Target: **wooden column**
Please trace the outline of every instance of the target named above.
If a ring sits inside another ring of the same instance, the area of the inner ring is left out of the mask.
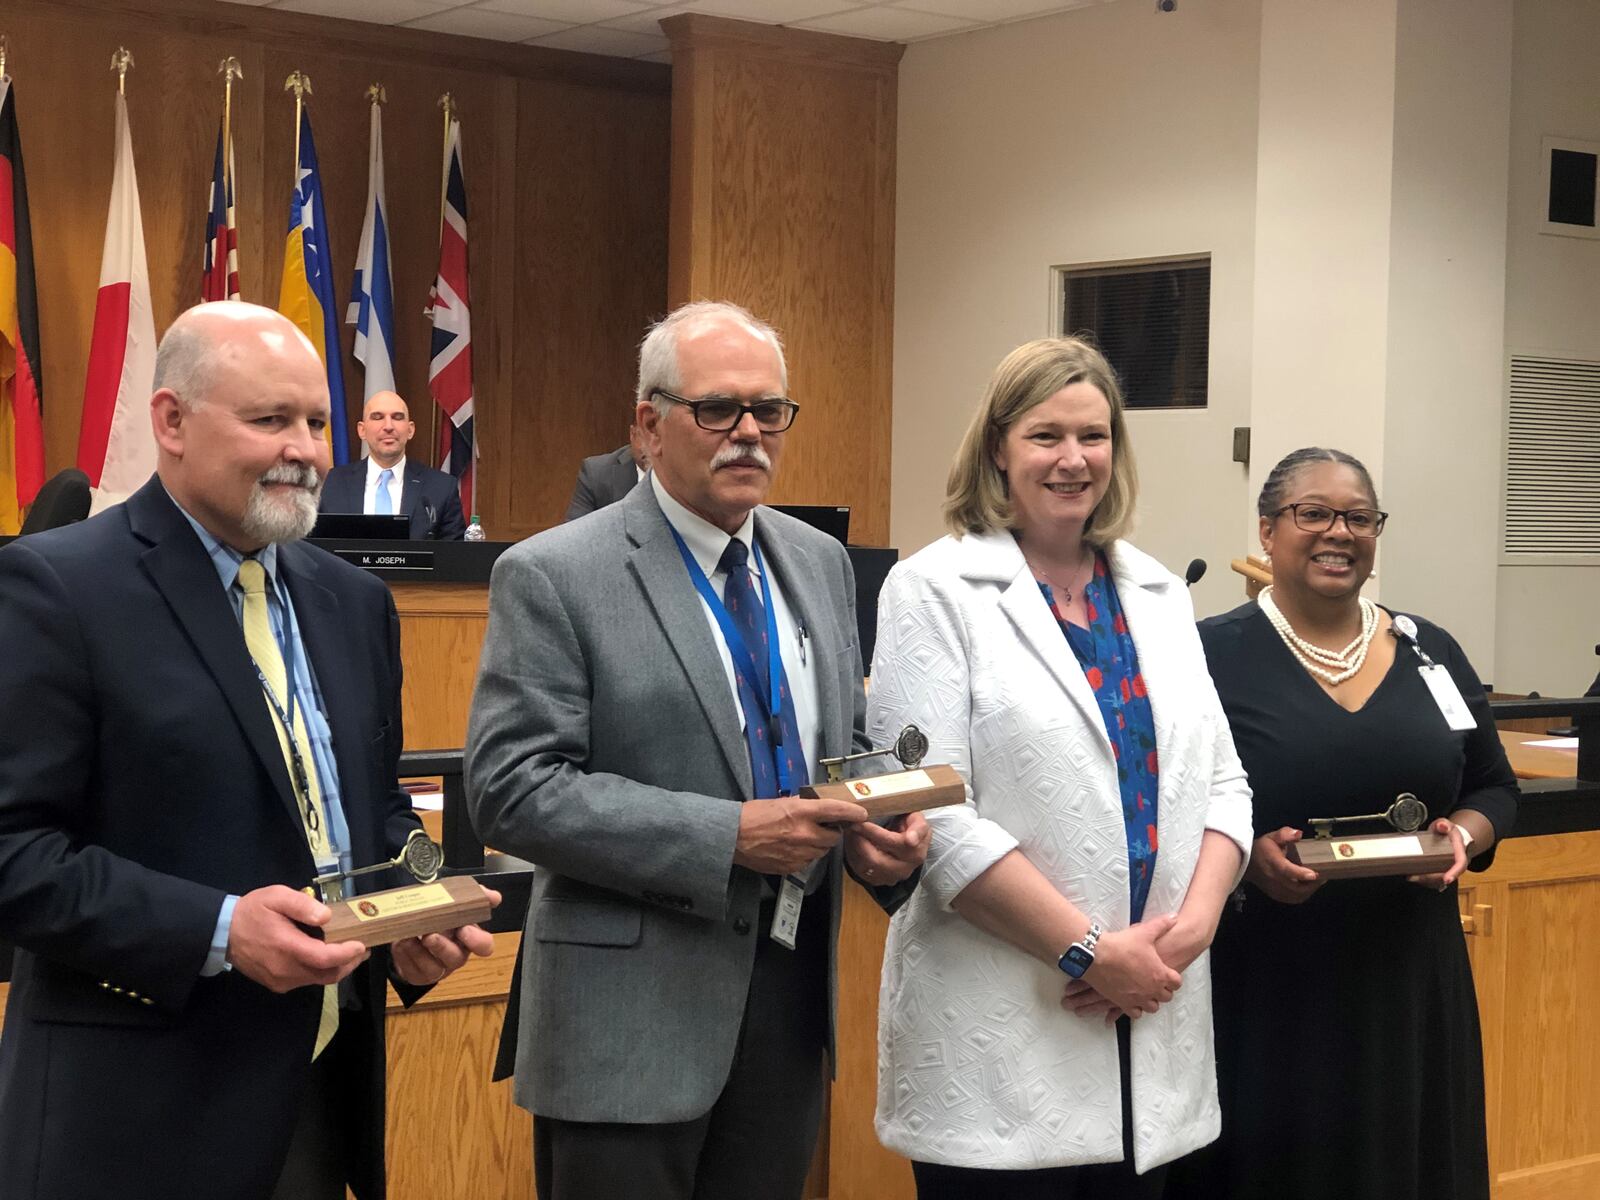
[[[774,324],[785,338],[791,393],[802,407],[771,499],[781,502],[850,504],[852,542],[886,546],[889,526],[894,207],[897,65],[905,47],[685,13],[660,22],[673,50],[671,193],[668,292],[673,305],[695,299],[732,299]]]

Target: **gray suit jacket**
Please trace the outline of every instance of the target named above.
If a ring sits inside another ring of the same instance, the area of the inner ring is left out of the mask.
[[[711,632],[652,488],[640,486],[620,503],[522,542],[497,560],[492,579],[489,626],[471,713],[466,760],[468,811],[483,842],[536,863],[520,972],[521,997],[509,1005],[502,1054],[515,1045],[516,1101],[539,1115],[589,1122],[664,1123],[694,1119],[710,1109],[730,1072],[758,937],[761,877],[732,863],[741,802],[751,797],[752,779],[739,717]],[[792,606],[811,634],[817,669],[820,742],[825,757],[865,748],[861,656],[857,645],[852,570],[840,544],[792,518],[762,507],[756,511],[756,535]],[[843,855],[833,851],[825,884],[833,897],[829,962],[831,1008]],[[905,886],[873,892],[887,908],[909,891]]]
[[[567,522],[619,501],[634,489],[639,479],[630,444],[625,444],[617,450],[585,458],[580,467],[573,494],[564,518]]]

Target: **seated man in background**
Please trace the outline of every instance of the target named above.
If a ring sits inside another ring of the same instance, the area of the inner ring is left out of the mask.
[[[334,467],[328,472],[320,504],[320,512],[409,516],[412,539],[460,540],[465,527],[456,480],[448,474],[406,457],[406,447],[416,431],[405,400],[394,392],[378,392],[367,401],[356,431],[369,450],[368,460]]]
[[[569,521],[622,499],[650,471],[650,462],[637,421],[630,425],[628,443],[614,451],[585,458],[578,474],[575,490],[564,519]]]

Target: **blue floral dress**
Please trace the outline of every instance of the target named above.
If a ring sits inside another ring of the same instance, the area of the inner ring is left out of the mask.
[[[1039,587],[1086,676],[1097,701],[1116,761],[1128,845],[1131,923],[1141,921],[1153,875],[1157,852],[1157,807],[1159,770],[1152,710],[1120,601],[1103,553],[1096,553],[1092,576],[1084,591],[1089,627],[1074,626],[1059,612],[1050,585],[1040,582]]]

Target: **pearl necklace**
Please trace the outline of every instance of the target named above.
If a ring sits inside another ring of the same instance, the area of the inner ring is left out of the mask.
[[[1378,623],[1377,606],[1364,597],[1358,597],[1361,614],[1361,633],[1340,651],[1330,651],[1306,641],[1297,634],[1272,598],[1273,587],[1268,584],[1257,597],[1258,605],[1287,646],[1304,668],[1318,678],[1335,687],[1355,676],[1363,666]]]

